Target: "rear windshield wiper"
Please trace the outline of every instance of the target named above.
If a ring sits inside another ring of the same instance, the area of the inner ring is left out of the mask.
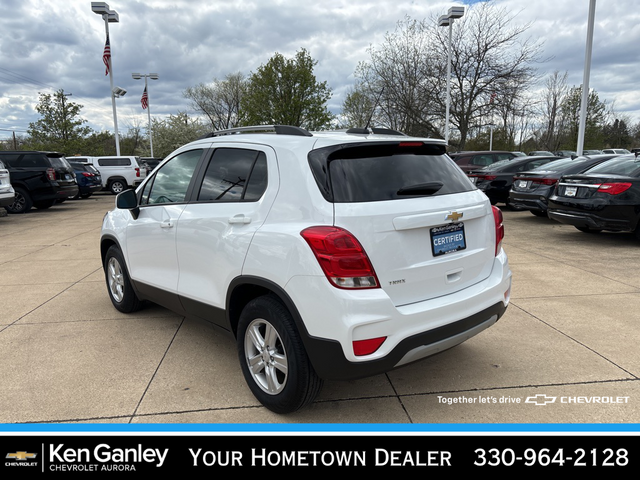
[[[424,183],[401,188],[397,191],[397,195],[431,195],[435,193],[440,190],[444,186],[443,182],[437,181],[432,182]]]

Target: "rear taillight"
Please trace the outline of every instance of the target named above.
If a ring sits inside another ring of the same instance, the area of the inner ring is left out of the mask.
[[[137,168],[135,168],[136,172],[136,177],[140,177],[140,168],[135,167]]]
[[[483,180],[486,181],[492,181],[496,179],[498,177],[494,175],[484,175],[476,174],[474,175],[468,175],[471,177],[476,177],[478,182],[479,181]]]
[[[331,283],[338,288],[353,289],[361,289],[378,288],[379,283],[372,265],[365,251],[358,241],[349,231],[336,227],[319,226],[308,228],[302,231],[301,235],[309,244],[323,271]]]
[[[538,184],[547,185],[551,186],[556,184],[558,180],[558,178],[518,178],[518,180],[530,181],[534,184]]]
[[[46,171],[47,178],[52,181],[55,181],[55,172],[54,168],[48,168]]]
[[[492,206],[495,228],[495,238],[496,236],[495,245],[495,255],[498,255],[502,247],[502,241],[504,237],[504,233],[503,216],[501,211],[497,206]]]
[[[601,184],[597,191],[600,192],[607,193],[613,195],[617,195],[624,192],[629,189],[633,185],[630,183],[620,182],[618,183],[607,183]]]
[[[87,172],[82,172],[82,175],[86,177],[93,177],[94,175],[94,174]]]

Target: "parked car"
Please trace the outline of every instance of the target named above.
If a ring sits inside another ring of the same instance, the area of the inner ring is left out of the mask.
[[[141,161],[145,163],[148,169],[148,173],[149,173],[155,169],[159,163],[163,160],[162,158],[146,157],[141,157]]]
[[[134,191],[129,189],[116,197],[116,209],[105,214],[100,245],[108,293],[116,310],[133,313],[148,299],[184,315],[207,319],[236,338],[242,372],[253,394],[266,407],[280,413],[295,411],[315,399],[324,379],[352,379],[381,373],[454,346],[498,321],[510,301],[511,274],[502,245],[502,215],[447,157],[445,141],[394,135],[307,131],[297,127],[279,126],[240,127],[211,135],[177,149]]]
[[[526,154],[529,156],[563,156],[561,155],[557,155],[549,151],[533,151]]]
[[[560,150],[553,153],[556,154],[554,155],[561,157],[565,157],[570,158],[578,155],[576,151],[566,150]]]
[[[98,157],[88,156],[73,156],[72,160],[92,164],[101,174],[103,189],[111,191],[112,194],[117,194],[127,189],[136,187],[143,181],[146,176],[147,172],[138,162],[140,157],[134,156],[102,156]]]
[[[589,155],[587,156],[595,155],[599,155],[604,154],[604,152],[600,150],[583,150],[583,155]]]
[[[514,152],[510,152],[512,153],[516,156],[522,157],[527,156],[526,153],[519,151],[512,151]]]
[[[511,207],[509,195],[514,175],[523,171],[527,171],[560,158],[552,155],[547,157],[537,156],[518,157],[514,159],[498,162],[485,168],[472,171],[468,173],[469,177],[474,184],[488,196],[492,204],[500,203],[504,203]]]
[[[30,151],[0,151],[0,159],[5,165],[11,176],[11,182],[15,192],[15,197],[13,203],[5,207],[9,213],[25,213],[33,207],[40,209],[45,209],[53,206],[56,202],[77,195],[78,189],[74,171],[62,153],[54,152]]]
[[[14,203],[15,192],[10,182],[10,173],[6,168],[2,161],[0,161],[0,208],[8,206]]]
[[[462,152],[449,155],[462,170],[466,172],[487,166],[488,166],[496,162],[517,157],[513,152],[501,151],[470,151],[468,152]]]
[[[615,157],[615,155],[599,155],[590,157],[581,156],[574,159],[566,158],[547,163],[532,170],[518,173],[513,178],[513,183],[509,195],[510,204],[516,208],[529,210],[536,216],[547,216],[548,199],[554,191],[557,183],[562,175],[583,173],[596,165]]]
[[[73,167],[78,185],[79,191],[73,198],[75,199],[80,198],[89,198],[94,192],[102,190],[102,181],[100,173],[98,171],[92,164],[88,163],[73,161],[69,161],[70,165]]]
[[[549,199],[548,212],[549,217],[562,223],[575,226],[578,230],[589,233],[602,231],[635,232],[636,237],[640,240],[640,160],[633,153],[611,159],[594,167],[583,174],[567,175],[561,177],[554,193]]]
[[[619,148],[615,148],[611,149],[604,149],[601,151],[605,154],[614,154],[621,155],[633,153],[629,151],[630,150]]]

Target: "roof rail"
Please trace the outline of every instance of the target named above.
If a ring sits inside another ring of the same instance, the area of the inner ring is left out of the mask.
[[[355,134],[364,134],[366,135],[371,134],[394,135],[403,136],[407,136],[404,133],[391,129],[375,127],[369,128],[351,128],[346,131],[346,133]]]
[[[250,126],[236,127],[229,129],[215,131],[200,138],[207,138],[235,134],[256,132],[273,131],[279,135],[311,136],[313,136],[310,132],[300,127],[284,125],[260,125],[256,126]]]

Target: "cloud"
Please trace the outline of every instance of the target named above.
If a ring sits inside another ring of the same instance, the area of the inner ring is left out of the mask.
[[[161,79],[148,83],[153,116],[165,116],[183,111],[193,114],[182,92],[188,87],[236,72],[250,74],[277,52],[290,56],[305,47],[318,62],[315,72],[320,81],[326,81],[335,93],[328,106],[337,114],[346,91],[354,82],[353,74],[358,62],[368,60],[367,47],[380,44],[386,32],[393,31],[397,22],[405,17],[424,18],[443,13],[453,4],[444,1],[334,0],[311,4],[291,0],[235,1],[201,1],[157,0],[148,1],[107,2],[119,13],[120,22],[109,25],[113,53],[114,83],[128,90],[128,95],[117,100],[119,126],[146,124],[146,112],[140,108],[140,99],[144,84],[131,78],[131,72],[158,73]],[[104,75],[102,57],[106,30],[102,19],[91,11],[89,1],[75,0],[45,4],[31,0],[3,0],[4,15],[0,19],[0,99],[0,128],[23,131],[38,117],[34,109],[40,92],[51,93],[60,88],[72,95],[72,100],[84,106],[81,114],[95,130],[113,130],[109,77]],[[600,98],[615,103],[617,109],[635,116],[640,112],[639,88],[633,78],[640,53],[637,48],[640,32],[634,29],[639,15],[632,0],[621,0],[597,6],[590,86],[599,92]],[[493,0],[516,14],[515,22],[531,23],[529,35],[544,42],[543,56],[549,60],[537,66],[542,76],[557,70],[569,72],[569,84],[582,84],[588,5],[584,0],[539,0]]]

